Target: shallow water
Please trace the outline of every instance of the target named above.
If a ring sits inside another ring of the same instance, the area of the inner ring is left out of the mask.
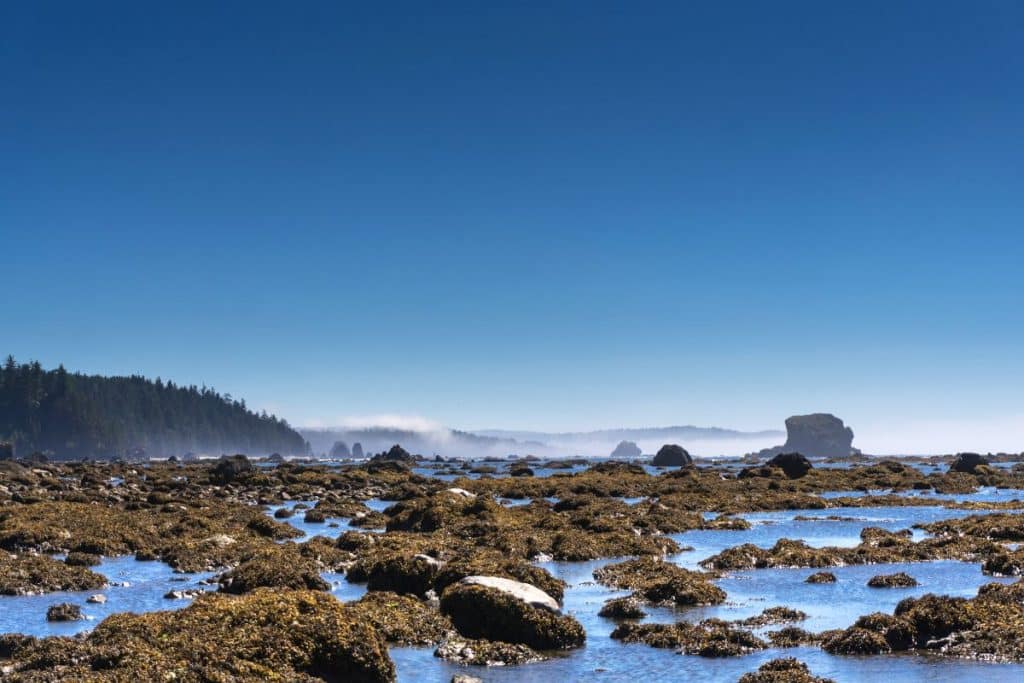
[[[34,596],[0,596],[0,633],[17,632],[38,636],[69,635],[91,629],[105,617],[118,612],[146,612],[160,610],[179,609],[188,605],[192,601],[166,599],[163,595],[172,590],[193,589],[214,590],[216,586],[204,585],[199,582],[210,577],[212,573],[177,574],[167,565],[161,562],[138,562],[131,556],[105,558],[100,565],[91,569],[105,576],[111,585],[104,589],[72,592],[57,592]],[[87,620],[67,622],[46,622],[46,610],[52,605],[66,602],[80,605]],[[90,604],[86,602],[88,597],[97,594],[106,595],[106,604]],[[129,586],[113,585],[127,581]]]
[[[616,559],[577,563],[551,562],[540,565],[569,583],[563,608],[582,622],[587,632],[587,646],[544,662],[518,667],[462,667],[433,658],[434,648],[390,648],[401,681],[449,681],[454,673],[467,673],[491,681],[635,681],[638,676],[649,682],[688,680],[733,681],[768,660],[782,656],[794,656],[808,664],[814,674],[844,681],[878,680],[959,682],[967,680],[1024,681],[1024,665],[968,662],[911,655],[867,657],[837,657],[812,647],[768,650],[738,658],[708,659],[637,645],[623,645],[609,637],[616,623],[596,616],[605,600],[628,593],[599,586],[592,578],[593,570]],[[891,612],[900,599],[930,592],[970,597],[979,586],[996,579],[982,575],[978,563],[938,562],[842,567],[830,569],[839,579],[835,584],[814,585],[803,582],[812,569],[776,569],[729,572],[716,582],[729,594],[725,605],[686,609],[647,608],[647,621],[696,620],[714,616],[732,620],[755,615],[768,607],[783,605],[806,611],[809,619],[795,624],[812,632],[849,626],[861,615],[877,611]],[[37,635],[67,635],[92,628],[104,617],[115,612],[178,609],[191,601],[163,599],[169,590],[200,587],[199,582],[210,574],[177,574],[161,562],[136,562],[132,557],[108,558],[96,569],[114,582],[129,581],[129,587],[113,586],[103,590],[0,598],[0,632],[19,632]],[[745,531],[693,531],[672,535],[680,544],[694,548],[668,559],[682,566],[695,569],[698,562],[724,549],[747,542],[768,548],[781,538],[800,539],[815,547],[857,545],[861,529],[872,525],[896,531],[932,521],[985,513],[930,506],[920,507],[835,508],[826,510],[792,510],[739,515],[753,524]],[[315,535],[335,537],[349,528],[347,519],[334,519],[325,524],[306,524],[301,510],[286,521],[304,532],[303,541]],[[61,601],[80,604],[90,621],[51,624],[45,620],[46,608]],[[865,584],[872,575],[906,571],[921,584],[911,589],[870,589]],[[340,573],[324,573],[334,595],[345,602],[359,599],[366,591],[366,585],[348,583]],[[987,489],[971,495],[932,496],[938,500],[1024,500],[1024,492]],[[108,597],[104,605],[86,604],[85,599],[96,592]],[[373,510],[382,510],[392,503],[375,499],[365,503]],[[839,521],[824,519],[831,514],[845,518]],[[625,499],[629,503],[641,503],[642,499]],[[278,505],[266,509],[271,516]],[[301,501],[289,501],[289,508]]]

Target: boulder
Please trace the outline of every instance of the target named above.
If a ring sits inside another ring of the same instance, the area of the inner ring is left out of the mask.
[[[620,459],[633,459],[638,458],[642,455],[642,451],[635,442],[623,440],[625,441],[620,441],[610,455],[611,458]]]
[[[956,472],[974,474],[979,466],[990,464],[987,459],[976,453],[958,453],[949,468],[949,472]]]
[[[92,604],[104,604],[108,600],[104,594],[94,594],[87,598],[86,602]]]
[[[767,466],[781,469],[789,479],[795,479],[805,476],[813,467],[807,458],[799,453],[794,452],[792,453],[786,453],[777,455],[767,462]]]
[[[903,572],[898,573],[877,575],[871,578],[867,583],[867,587],[878,588],[898,588],[915,587],[919,584],[913,577]]]
[[[694,462],[688,452],[679,445],[671,444],[666,444],[661,447],[653,459],[653,466],[685,466],[690,465]]]
[[[534,586],[496,577],[468,577],[444,590],[440,604],[441,611],[449,617],[458,632],[467,638],[492,640],[524,645],[537,650],[564,649],[581,646],[585,640],[585,630],[573,617],[557,614],[557,603],[548,595]]]

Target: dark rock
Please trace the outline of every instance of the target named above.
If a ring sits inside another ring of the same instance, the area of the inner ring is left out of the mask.
[[[631,441],[621,441],[615,448],[610,455],[611,458],[620,459],[633,459],[638,458],[642,455],[642,451],[636,443]]]
[[[80,606],[69,603],[60,603],[49,607],[46,613],[46,621],[57,622],[75,621],[84,619]]]
[[[767,462],[767,466],[781,469],[789,479],[794,479],[805,476],[813,467],[806,457],[798,453],[794,452],[792,453],[785,453],[777,455]]]
[[[329,453],[329,457],[333,459],[342,459],[351,457],[351,453],[347,444],[342,441],[336,441],[333,445]]]
[[[509,474],[513,477],[529,477],[534,476],[534,470],[527,466],[522,464],[517,464],[510,467]]]
[[[989,464],[988,460],[979,454],[975,453],[959,453],[949,467],[949,472],[958,472],[971,474],[975,474],[979,466]]]
[[[653,459],[653,466],[685,466],[690,465],[694,462],[688,452],[679,445],[671,444],[666,444],[661,447]]]
[[[364,450],[360,442],[355,442],[352,447],[352,457],[356,459],[360,459],[364,458]]]
[[[69,552],[64,561],[66,565],[73,566],[89,567],[99,565],[102,560],[101,556],[96,554],[80,552]]]

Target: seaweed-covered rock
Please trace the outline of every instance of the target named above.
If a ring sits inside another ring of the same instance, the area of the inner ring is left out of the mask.
[[[805,580],[806,583],[817,584],[824,584],[835,583],[837,580],[836,576],[831,572],[817,572],[808,576]]]
[[[901,601],[896,607],[894,615],[901,618],[912,626],[918,646],[925,646],[928,642],[941,639],[955,632],[971,629],[978,622],[967,599],[928,594],[918,598],[908,598]]]
[[[799,661],[794,658],[782,658],[772,660],[760,666],[756,672],[746,673],[739,679],[739,683],[833,683],[831,679],[814,676],[805,663]]]
[[[572,617],[560,615],[546,607],[538,607],[533,604],[550,605],[554,600],[534,587],[522,584],[513,592],[499,589],[491,585],[475,585],[464,580],[445,590],[441,598],[441,611],[449,616],[459,633],[466,637],[519,643],[538,650],[571,648],[583,645],[585,633],[581,625]],[[542,594],[534,599],[534,593]]]
[[[467,557],[457,557],[446,562],[438,568],[434,582],[434,589],[439,595],[449,586],[469,576],[489,576],[510,579],[537,587],[560,603],[566,586],[565,582],[556,578],[544,569],[526,561],[506,557],[496,551],[482,551]]]
[[[0,551],[0,595],[28,595],[59,591],[78,591],[102,588],[108,583],[105,577],[83,566],[69,565],[44,555],[11,555]]]
[[[698,605],[710,605],[723,603],[727,594],[709,581],[707,575],[687,570],[679,566],[650,557],[643,557],[605,566],[595,570],[594,577],[602,584],[617,588],[634,589],[634,595],[646,602],[654,604]]]
[[[796,452],[789,453],[781,453],[775,456],[766,463],[769,467],[781,469],[788,478],[795,479],[805,476],[813,467],[809,460],[801,454]]]
[[[398,444],[394,444],[388,451],[374,455],[371,461],[376,462],[389,461],[412,465],[416,463],[416,458]]]
[[[757,627],[790,622],[801,621],[807,619],[807,614],[799,610],[783,606],[778,606],[765,609],[761,614],[743,620],[737,623],[744,626]]]
[[[102,560],[101,556],[96,554],[80,552],[71,552],[66,556],[64,561],[66,565],[73,566],[90,567],[99,565]]]
[[[432,588],[441,563],[426,554],[418,554],[413,556],[395,556],[385,557],[369,566],[367,579],[369,591],[389,591],[401,594],[409,594],[423,597]]]
[[[230,680],[328,680],[372,683],[394,681],[395,671],[383,640],[373,627],[328,593],[263,589],[241,597],[206,594],[184,609],[141,614],[123,613],[110,616],[82,639],[46,638],[21,646],[14,653],[5,679],[18,683],[45,680],[225,681]]]
[[[46,620],[52,622],[60,622],[75,621],[85,619],[80,606],[70,603],[59,603],[49,607],[46,613]]]
[[[853,627],[846,629],[824,634],[821,646],[827,652],[831,654],[860,655],[868,655],[881,654],[890,652],[891,648],[882,634],[860,627]]]
[[[283,589],[303,589],[327,591],[331,587],[320,576],[320,572],[313,560],[302,556],[296,549],[290,547],[263,550],[246,559],[237,567],[221,575],[218,580],[221,592],[237,594],[246,593],[264,587]]]
[[[434,656],[444,660],[464,665],[492,666],[519,665],[542,661],[544,657],[526,645],[480,639],[469,639],[453,634],[443,641],[435,651]]]
[[[693,464],[692,458],[688,452],[680,446],[675,444],[666,444],[661,447],[655,456],[652,462],[653,466],[687,466]]]
[[[452,627],[450,621],[437,610],[415,597],[388,592],[370,592],[358,600],[347,604],[355,616],[372,625],[387,642],[402,645],[433,645],[439,643]]]
[[[898,588],[915,587],[919,584],[913,577],[903,572],[898,573],[878,575],[871,578],[867,583],[867,587],[878,588]]]
[[[767,644],[747,630],[738,628],[728,622],[716,619],[710,619],[694,624],[687,622],[679,622],[671,624],[639,624],[631,622],[622,623],[611,634],[611,638],[629,643],[641,642],[657,648],[676,648],[681,653],[709,657],[738,656],[766,648]]]
[[[640,601],[630,595],[628,597],[616,598],[606,601],[599,612],[598,616],[617,620],[630,619],[640,619],[647,615],[642,609]]]

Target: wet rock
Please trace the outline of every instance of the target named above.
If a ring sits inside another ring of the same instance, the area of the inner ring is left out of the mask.
[[[293,509],[285,507],[281,507],[274,512],[274,519],[287,519],[293,516],[295,513]]]
[[[481,577],[489,580],[485,586],[464,581],[447,588],[441,597],[441,611],[449,617],[459,633],[468,638],[478,638],[522,644],[534,649],[566,649],[582,645],[585,639],[583,627],[572,617],[560,615],[551,609],[554,600],[534,587],[523,584],[511,586],[493,577]]]
[[[816,644],[820,641],[819,637],[815,634],[798,627],[789,626],[775,631],[770,631],[766,635],[773,647],[785,648]]]
[[[58,591],[78,591],[103,588],[108,583],[105,577],[84,567],[68,565],[45,555],[12,555],[0,551],[0,595],[30,595]]]
[[[835,575],[830,572],[817,572],[808,576],[805,580],[806,583],[817,584],[824,584],[835,583],[837,580]]]
[[[647,615],[642,609],[640,601],[633,597],[624,597],[622,598],[617,598],[606,601],[597,616],[618,620],[629,619],[641,619]]]
[[[326,523],[326,515],[321,511],[314,508],[306,512],[304,516],[304,522],[309,523]]]
[[[49,607],[46,613],[46,620],[52,622],[61,622],[82,620],[84,617],[79,606],[71,603],[60,603]]]
[[[476,639],[469,639],[453,634],[444,640],[435,651],[434,655],[441,659],[464,665],[497,666],[527,664],[545,660],[543,656],[525,645]]]
[[[793,658],[782,658],[772,660],[760,666],[756,672],[746,673],[739,679],[739,683],[835,683],[830,679],[813,676],[806,664]]]
[[[481,551],[469,557],[457,557],[444,563],[439,569],[434,580],[434,589],[439,595],[450,585],[470,576],[488,576],[505,578],[531,585],[536,587],[560,603],[566,587],[565,582],[552,576],[549,572],[542,568],[523,560],[511,559],[497,552],[491,551]]]
[[[666,444],[661,447],[655,456],[652,462],[654,466],[686,466],[694,464],[692,458],[688,452],[680,446],[675,444]]]
[[[871,655],[887,653],[892,650],[882,634],[859,627],[852,627],[847,629],[824,634],[821,646],[825,651],[831,654],[852,655]]]
[[[611,452],[610,457],[614,459],[624,459],[629,460],[641,457],[642,451],[636,443],[631,441],[620,441],[613,451]]]
[[[676,565],[653,558],[645,557],[605,566],[595,570],[594,577],[600,583],[616,588],[633,589],[635,597],[645,602],[653,604],[697,605],[712,605],[724,602],[726,595],[724,591],[710,582],[705,574],[690,571]]]
[[[460,674],[456,674],[451,678],[451,683],[484,683],[482,679],[476,677]]]
[[[975,474],[980,466],[990,464],[987,459],[976,453],[958,453],[948,469],[949,472],[957,472],[971,474]]]
[[[879,575],[874,576],[867,582],[867,586],[874,588],[898,588],[915,587],[919,584],[913,577],[903,572]]]
[[[107,600],[106,596],[102,594],[94,594],[87,598],[86,602],[92,604],[105,604]]]
[[[982,565],[982,569],[984,573],[1003,577],[1021,576],[1024,572],[1024,551],[1018,550],[1010,552],[1000,552],[985,559]]]
[[[531,477],[535,475],[534,470],[525,465],[519,464],[510,467],[509,472],[510,476],[515,477]]]
[[[501,577],[475,575],[466,577],[460,580],[459,584],[465,586],[479,586],[497,591],[503,594],[514,598],[532,607],[546,610],[555,613],[559,612],[560,608],[556,600],[546,593],[533,585]]]
[[[807,614],[802,611],[782,606],[778,606],[765,609],[761,614],[737,622],[739,625],[751,627],[759,627],[776,624],[806,620]]]
[[[710,619],[695,624],[687,622],[679,622],[671,624],[639,624],[628,622],[619,625],[610,636],[614,639],[629,643],[641,642],[657,648],[671,648],[678,649],[680,653],[708,657],[739,656],[767,648],[767,644],[747,630],[737,628],[728,622],[716,619]]]
[[[395,680],[395,671],[382,638],[373,627],[355,616],[352,610],[329,594],[312,591],[286,591],[263,589],[240,597],[206,594],[183,610],[111,615],[82,639],[46,638],[16,650],[7,679],[16,682],[47,680],[97,680],[98,671],[104,680],[165,681],[289,680],[300,681],[321,679],[382,683]]]
[[[179,589],[177,590],[171,590],[164,594],[163,598],[170,600],[191,600],[201,595],[205,592],[201,589]]]
[[[767,466],[774,468],[781,469],[789,479],[797,479],[806,475],[813,467],[809,460],[798,452],[790,452],[777,455],[767,462]]]

